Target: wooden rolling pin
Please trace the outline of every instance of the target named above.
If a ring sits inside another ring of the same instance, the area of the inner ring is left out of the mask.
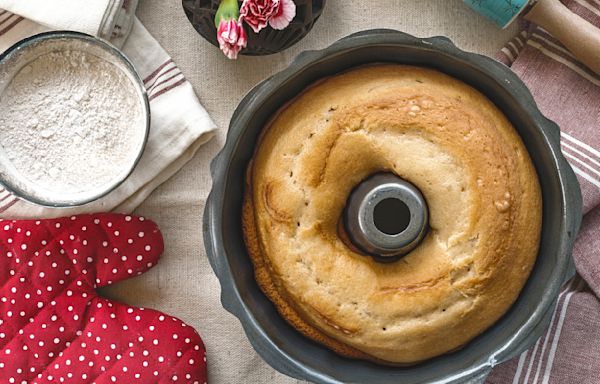
[[[600,29],[596,27],[571,11],[558,0],[540,0],[536,1],[522,0],[464,0],[472,9],[489,18],[503,28],[507,26],[519,16],[521,16],[546,30],[556,38],[580,61],[593,71],[600,76]]]

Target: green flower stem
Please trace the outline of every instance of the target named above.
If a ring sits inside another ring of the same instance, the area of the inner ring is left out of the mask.
[[[239,6],[237,0],[222,0],[216,13],[215,18],[215,24],[218,28],[222,20],[227,20],[233,19],[238,20],[239,16]]]

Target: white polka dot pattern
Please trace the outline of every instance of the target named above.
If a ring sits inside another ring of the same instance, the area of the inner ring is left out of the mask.
[[[46,220],[0,221],[0,383],[170,383],[207,383],[205,347],[196,331],[179,320],[150,309],[136,308],[99,297],[94,289],[143,273],[155,264],[163,250],[163,239],[155,223],[140,217],[112,214],[97,214]]]

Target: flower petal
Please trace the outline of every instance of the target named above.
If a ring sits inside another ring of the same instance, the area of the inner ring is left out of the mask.
[[[247,36],[242,24],[239,20],[231,19],[229,21],[221,20],[217,33],[217,38],[221,51],[230,59],[236,59],[238,54],[241,49],[246,47],[247,43]]]
[[[281,30],[286,28],[296,15],[296,6],[293,0],[282,0],[279,7],[277,14],[272,17],[269,21],[269,25],[274,29]]]
[[[240,11],[241,19],[247,23],[252,29],[256,33],[268,25],[269,20],[273,18],[279,12],[282,3],[281,0],[244,0],[241,6]]]

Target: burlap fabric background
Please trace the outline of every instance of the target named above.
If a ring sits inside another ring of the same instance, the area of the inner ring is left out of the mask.
[[[211,185],[208,163],[223,145],[230,117],[242,96],[260,81],[285,67],[302,50],[323,48],[344,36],[357,31],[373,28],[393,28],[419,36],[445,35],[463,49],[493,56],[516,32],[516,27],[501,31],[492,24],[475,15],[458,0],[423,0],[419,1],[381,0],[329,0],[322,16],[310,34],[298,44],[285,52],[271,56],[256,58],[241,57],[237,62],[229,61],[215,48],[203,40],[194,30],[185,17],[179,0],[141,0],[137,14],[147,28],[169,53],[192,84],[202,103],[218,126],[218,134],[213,140],[201,148],[195,158],[174,177],[155,191],[136,212],[156,220],[163,231],[166,243],[166,250],[158,266],[139,278],[126,281],[105,291],[107,295],[135,305],[155,308],[177,316],[195,327],[203,337],[208,351],[209,377],[211,383],[295,383],[299,381],[285,377],[266,365],[251,348],[237,319],[222,309],[219,299],[220,288],[206,258],[202,243],[201,223],[205,200]]]

